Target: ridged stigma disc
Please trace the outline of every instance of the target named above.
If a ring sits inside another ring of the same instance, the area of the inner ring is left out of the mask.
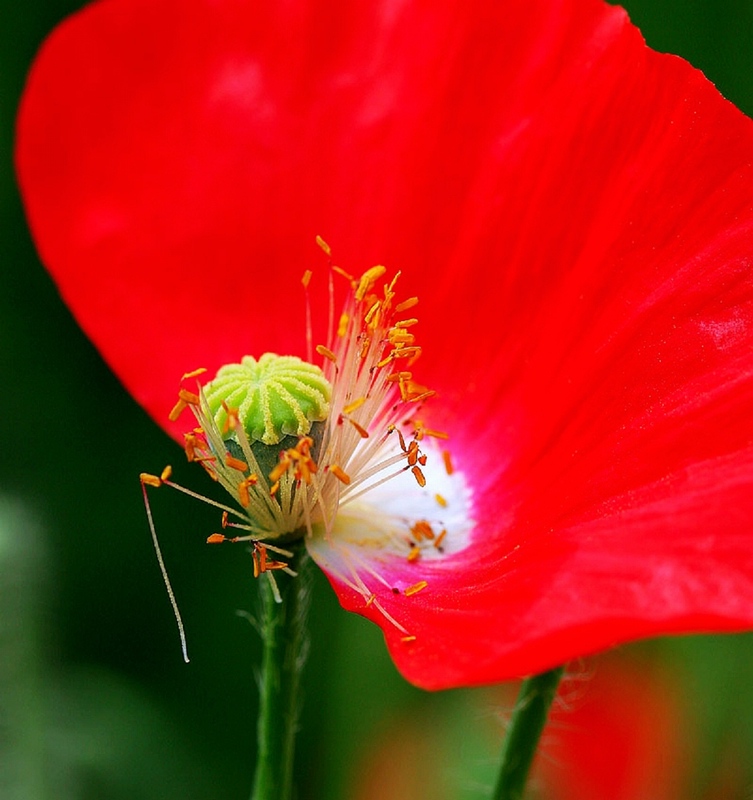
[[[226,365],[219,370],[215,378],[203,388],[211,411],[220,431],[226,430],[227,414],[222,404],[238,410],[238,416],[250,441],[258,441],[274,446],[286,435],[303,436],[309,433],[312,423],[325,420],[328,416],[331,387],[320,368],[293,356],[281,356],[271,353],[266,353],[257,360],[250,356],[243,357],[240,364]]]

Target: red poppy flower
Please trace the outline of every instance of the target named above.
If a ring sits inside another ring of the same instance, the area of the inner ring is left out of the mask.
[[[635,637],[686,631],[739,630],[753,625],[753,413],[753,278],[753,125],[683,60],[649,51],[623,10],[595,0],[351,4],[305,0],[253,5],[232,0],[103,0],[74,16],[49,37],[32,71],[20,112],[17,160],[21,186],[38,249],[71,309],[129,390],[167,431],[179,434],[166,420],[181,373],[196,366],[215,368],[269,351],[307,356],[301,274],[318,263],[313,237],[320,233],[333,245],[338,264],[358,275],[377,262],[401,271],[401,298],[419,297],[421,356],[412,379],[438,393],[419,411],[424,425],[451,436],[420,443],[428,459],[424,491],[407,471],[361,499],[369,508],[314,548],[344,606],[381,624],[394,660],[407,678],[428,688],[487,682],[530,673]],[[444,554],[424,537],[416,559],[408,542],[417,523],[446,531]],[[327,323],[327,281],[315,273],[310,287],[314,324]],[[452,456],[453,475],[441,465],[445,446]],[[366,421],[374,441],[381,416]]]

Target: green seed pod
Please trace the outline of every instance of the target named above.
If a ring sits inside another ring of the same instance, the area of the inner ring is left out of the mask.
[[[205,396],[220,432],[227,430],[226,438],[230,438],[233,432],[228,429],[226,407],[237,410],[239,419],[250,442],[258,441],[268,445],[277,445],[286,436],[300,437],[309,434],[313,423],[326,421],[330,408],[331,386],[320,368],[293,356],[281,356],[271,353],[266,353],[257,360],[250,356],[243,357],[240,364],[226,365],[219,370],[215,378],[204,387]]]

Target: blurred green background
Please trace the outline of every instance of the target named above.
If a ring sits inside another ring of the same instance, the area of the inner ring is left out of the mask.
[[[11,155],[15,109],[29,63],[43,38],[59,20],[82,3],[48,0],[2,1],[0,60],[0,200],[2,204],[0,302],[0,443],[6,455],[0,461],[0,799],[5,800],[79,800],[247,798],[254,761],[257,635],[236,610],[252,610],[254,589],[249,560],[239,548],[206,548],[204,538],[216,522],[215,515],[167,491],[151,495],[163,549],[187,629],[191,665],[182,664],[177,634],[149,538],[138,482],[140,470],[157,472],[169,461],[179,461],[174,446],[125,394],[71,318],[38,261],[27,232],[14,183]],[[306,700],[298,751],[299,798],[438,797],[486,797],[510,695],[480,690],[428,695],[406,685],[391,666],[377,629],[340,609],[322,577],[318,575],[313,606],[311,655],[305,678]],[[622,649],[620,659],[634,665],[637,685],[658,669],[680,701],[669,720],[682,752],[677,798],[750,798],[753,760],[753,640],[748,635],[653,642]],[[632,0],[626,6],[654,48],[684,54],[745,112],[753,114],[753,0]],[[540,779],[531,791],[538,797],[566,797]],[[576,682],[588,674],[599,675],[599,661],[574,667]],[[390,751],[407,731],[428,750],[414,751],[409,743]],[[204,473],[180,476],[200,489]],[[409,789],[412,764],[420,786]]]

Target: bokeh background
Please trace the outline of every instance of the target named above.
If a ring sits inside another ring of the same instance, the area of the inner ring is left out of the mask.
[[[177,634],[149,538],[138,482],[140,470],[158,472],[166,462],[180,463],[180,454],[121,388],[68,313],[39,262],[25,226],[12,169],[13,116],[35,48],[58,21],[83,3],[66,0],[0,0],[0,411],[0,651],[0,798],[7,800],[235,799],[248,797],[255,749],[257,635],[239,612],[254,610],[250,560],[239,547],[207,548],[204,542],[216,515],[167,490],[152,495],[163,550],[187,629],[191,664],[182,664]],[[753,637],[744,635],[653,641],[572,666],[541,754],[530,796],[555,800],[750,799],[753,795]],[[322,576],[317,576],[312,616],[312,641],[297,761],[299,799],[487,798],[514,686],[429,694],[410,688],[393,669],[375,626],[341,611]],[[654,48],[684,55],[748,114],[753,114],[753,0],[628,0],[627,8]],[[183,470],[180,478],[201,491],[203,472]]]

